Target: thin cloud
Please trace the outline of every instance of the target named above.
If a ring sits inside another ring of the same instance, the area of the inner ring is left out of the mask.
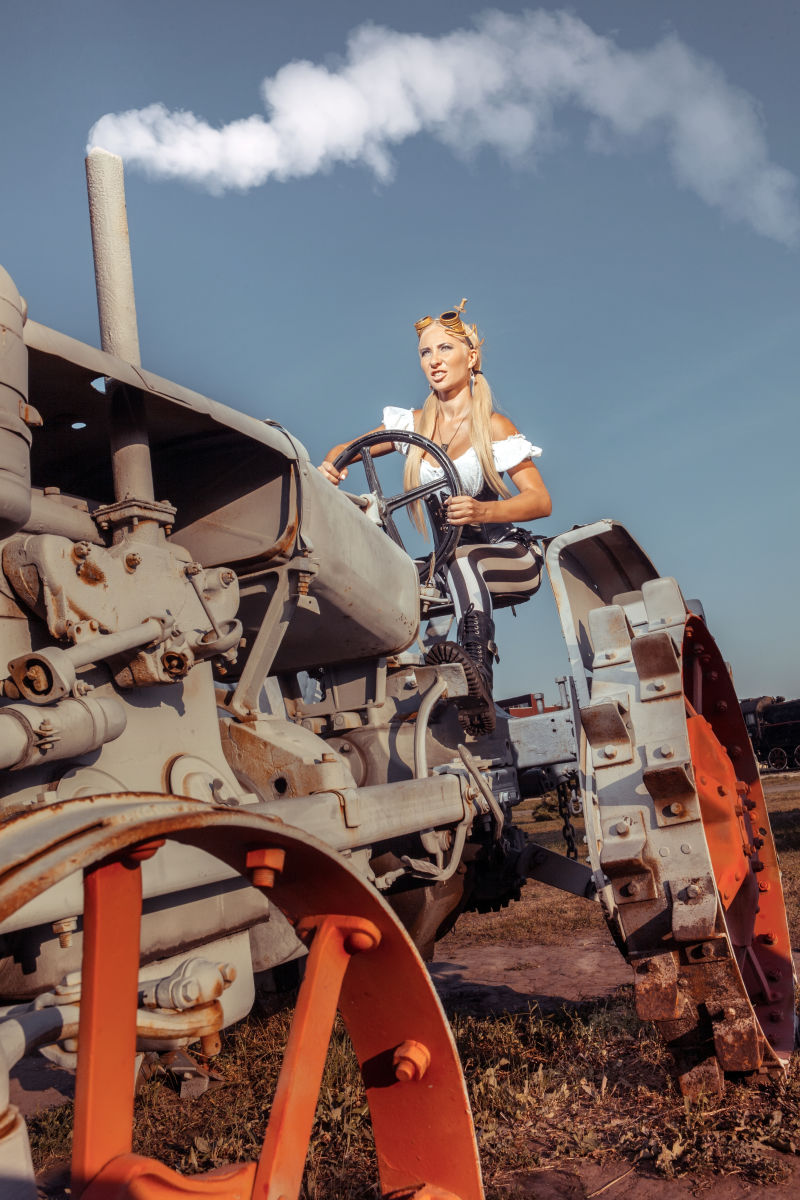
[[[677,182],[734,219],[746,222],[759,233],[791,245],[800,239],[800,220],[794,175],[771,162],[757,103],[750,95],[728,83],[720,69],[672,35],[646,50],[625,50],[569,13],[538,11],[513,16],[491,11],[480,17],[472,28],[435,38],[397,32],[373,25],[362,26],[349,37],[346,55],[337,71],[306,61],[292,61],[260,84],[267,117],[258,114],[215,128],[189,111],[170,111],[162,103],[103,117],[90,130],[89,143],[111,150],[153,177],[186,180],[216,193],[310,176],[339,164],[365,164],[383,182],[392,180],[394,147],[422,133],[440,140],[457,156],[468,156],[487,146],[511,164],[527,162],[558,145],[557,113],[567,106],[583,110],[589,119],[587,148],[603,152],[663,145]]]

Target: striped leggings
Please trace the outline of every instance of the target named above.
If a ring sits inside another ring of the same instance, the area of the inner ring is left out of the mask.
[[[491,544],[463,544],[458,546],[454,558],[447,567],[446,576],[447,587],[454,604],[456,626],[470,606],[491,616],[493,608],[492,595],[510,593],[526,596],[533,594],[540,586],[543,561],[541,552],[535,544],[528,548],[517,541],[509,540]]]

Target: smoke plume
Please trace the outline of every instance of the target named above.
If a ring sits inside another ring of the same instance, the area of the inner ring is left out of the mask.
[[[478,18],[474,27],[437,38],[401,33],[373,25],[361,26],[350,37],[344,59],[335,71],[308,61],[292,61],[260,84],[267,116],[253,115],[216,128],[188,111],[169,111],[162,103],[103,117],[91,129],[88,142],[120,154],[129,166],[141,168],[154,177],[187,180],[216,193],[312,175],[338,164],[365,164],[384,183],[393,177],[392,148],[422,132],[434,137],[460,157],[490,146],[508,163],[528,163],[559,142],[556,114],[567,106],[588,116],[587,146],[596,152],[663,145],[677,182],[735,219],[749,223],[757,232],[792,245],[800,234],[795,177],[770,161],[759,110],[752,96],[728,83],[717,66],[670,35],[647,50],[627,51],[571,14],[540,10],[513,16],[491,11]]]

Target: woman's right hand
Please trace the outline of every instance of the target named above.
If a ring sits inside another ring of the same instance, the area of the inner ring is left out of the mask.
[[[343,480],[347,478],[348,472],[347,466],[340,471],[337,471],[332,462],[326,459],[317,468],[326,479],[335,486],[338,486]]]

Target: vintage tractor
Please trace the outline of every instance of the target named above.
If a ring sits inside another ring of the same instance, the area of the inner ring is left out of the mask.
[[[8,1072],[33,1048],[77,1069],[71,1194],[87,1197],[297,1196],[328,1038],[338,1004],[361,1064],[374,1128],[382,1193],[473,1200],[483,1193],[466,1092],[449,1030],[421,959],[464,910],[497,908],[533,877],[601,904],[619,950],[632,965],[638,1012],[662,1028],[686,1092],[720,1089],[725,1074],[779,1072],[794,1043],[793,970],[778,866],[760,781],[729,674],[703,620],[618,523],[605,519],[547,540],[543,548],[572,670],[559,707],[514,716],[498,707],[492,732],[465,732],[457,704],[467,685],[460,666],[427,666],[418,644],[421,618],[447,616],[447,597],[399,544],[393,513],[423,492],[385,497],[366,441],[349,452],[364,461],[370,485],[363,497],[338,493],[319,474],[294,436],[151,374],[139,363],[119,161],[95,151],[89,161],[102,351],[33,322],[11,278],[0,270],[0,757],[0,1182],[4,1196],[35,1197],[26,1130],[8,1096]],[[307,952],[306,968],[260,1161],[189,1179],[130,1152],[135,1054],[197,1043],[213,1055],[222,1028],[248,1013],[255,974]],[[582,800],[589,862],[577,861],[529,841],[514,824],[514,805],[549,786]],[[454,548],[446,537],[435,546],[439,564]]]

